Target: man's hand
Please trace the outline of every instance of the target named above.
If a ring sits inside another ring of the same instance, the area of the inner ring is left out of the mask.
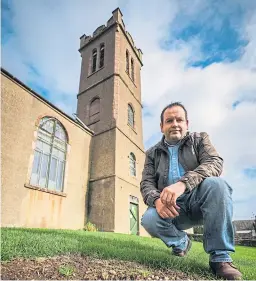
[[[161,199],[160,198],[155,201],[155,203],[156,209],[160,217],[165,218],[174,218],[179,215],[178,211],[176,210],[180,209],[177,205],[177,209],[174,209],[176,208],[172,206],[170,207],[165,206],[161,201]]]
[[[176,204],[176,200],[179,196],[183,194],[186,188],[186,185],[182,182],[178,182],[176,183],[171,185],[167,187],[165,187],[161,193],[160,197],[161,201],[165,206],[169,208],[172,207],[176,208],[178,207]]]

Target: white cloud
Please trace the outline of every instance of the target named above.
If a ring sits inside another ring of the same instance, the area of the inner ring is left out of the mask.
[[[211,25],[217,29],[221,27],[221,16],[232,13],[234,7],[228,0],[219,12],[219,16],[213,18],[212,1],[194,1],[192,5],[188,5],[188,1],[172,1],[162,0],[161,4],[157,1],[96,1],[92,2],[79,0],[71,1],[12,1],[14,6],[13,25],[15,29],[16,37],[9,40],[3,47],[3,66],[13,74],[25,82],[32,80],[49,89],[51,95],[58,105],[70,114],[74,112],[79,81],[80,70],[79,38],[83,33],[90,35],[100,25],[105,24],[110,17],[113,10],[119,5],[124,15],[124,21],[127,29],[133,36],[136,46],[142,49],[143,53],[142,84],[142,97],[146,110],[150,112],[150,116],[145,116],[143,121],[144,127],[144,142],[148,140],[159,131],[159,116],[163,107],[172,101],[181,101],[187,106],[190,122],[190,129],[194,131],[205,131],[209,133],[214,144],[225,160],[224,176],[232,183],[234,190],[234,201],[244,199],[246,203],[239,203],[235,209],[235,218],[249,218],[255,206],[246,199],[256,195],[256,180],[246,178],[241,171],[245,168],[256,165],[256,103],[243,102],[237,106],[236,110],[232,110],[232,105],[236,100],[256,98],[256,7],[252,1],[246,1],[246,5],[241,5],[241,1],[233,1],[234,5],[240,5],[246,13],[241,26],[233,21],[233,26],[249,42],[241,59],[231,64],[223,63],[213,64],[204,69],[196,68],[187,68],[187,62],[203,59],[200,37],[194,38],[188,42],[174,42],[178,47],[168,51],[160,48],[160,40],[170,39],[171,32],[186,26],[193,20],[199,20],[207,25],[207,19],[211,18]],[[39,71],[40,77],[32,76],[26,64],[32,64]],[[73,98],[72,111],[62,99],[63,94]],[[173,22],[182,12],[182,16],[178,24]],[[239,213],[239,208],[245,208],[244,212]]]

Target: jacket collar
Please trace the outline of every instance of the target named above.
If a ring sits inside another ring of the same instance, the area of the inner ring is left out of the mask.
[[[164,140],[165,140],[165,136],[163,135],[161,140],[158,144],[158,147],[157,148],[161,149],[167,152],[168,152],[168,147]],[[190,136],[190,132],[188,131],[184,137],[180,142],[180,146],[182,146],[187,140]]]

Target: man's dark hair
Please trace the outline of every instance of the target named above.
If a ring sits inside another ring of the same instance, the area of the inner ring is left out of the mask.
[[[175,106],[179,106],[179,107],[183,108],[184,112],[185,112],[185,116],[186,120],[188,120],[187,113],[187,111],[183,104],[180,102],[174,102],[168,105],[162,110],[161,115],[161,123],[163,123],[163,119],[165,110],[169,108],[171,108]]]

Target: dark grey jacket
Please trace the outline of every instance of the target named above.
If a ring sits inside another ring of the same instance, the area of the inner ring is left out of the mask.
[[[198,186],[205,178],[212,176],[220,176],[223,165],[223,159],[220,157],[210,141],[207,133],[203,132],[201,133],[188,133],[181,142],[178,154],[179,162],[185,170],[185,175],[179,180],[186,184],[186,192],[190,192],[194,188]],[[154,206],[154,201],[159,198],[161,192],[168,184],[168,177],[170,160],[169,157],[169,152],[163,137],[161,141],[146,151],[146,157],[140,185],[140,189],[143,197],[144,203],[149,206]]]

